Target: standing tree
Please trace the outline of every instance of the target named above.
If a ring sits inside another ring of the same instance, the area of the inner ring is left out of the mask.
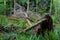
[[[4,4],[6,7],[6,1],[4,0]],[[4,13],[6,16],[6,10],[5,8]]]

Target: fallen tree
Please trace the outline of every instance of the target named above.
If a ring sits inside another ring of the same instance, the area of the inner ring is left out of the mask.
[[[34,31],[37,32],[39,35],[41,31],[42,32],[43,32],[47,30],[50,31],[53,29],[53,21],[50,15],[48,14],[45,15],[45,16],[40,19],[40,21],[39,21],[35,24],[30,27],[27,28],[21,31],[18,31],[21,33],[26,32],[32,29],[33,29],[33,33]]]

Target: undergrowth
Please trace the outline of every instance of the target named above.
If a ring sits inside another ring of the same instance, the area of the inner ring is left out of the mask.
[[[40,35],[39,36],[35,35],[34,35],[30,32],[20,34],[18,33],[17,35],[17,32],[3,33],[0,33],[0,40],[60,40],[59,37],[60,39],[60,30],[59,32],[60,29],[59,24],[57,24],[54,30],[54,32],[50,32],[49,34],[49,36],[46,32],[44,36]],[[19,21],[14,21],[12,22],[8,20],[9,19],[5,17],[7,16],[0,15],[0,24],[1,24],[5,26],[7,26],[8,24],[8,26],[12,24],[18,26],[25,28],[23,27],[28,25],[26,25],[27,23],[25,20],[21,19],[17,20]],[[54,23],[56,22],[54,20],[58,21],[54,18],[56,16],[51,17],[55,19],[53,19]]]

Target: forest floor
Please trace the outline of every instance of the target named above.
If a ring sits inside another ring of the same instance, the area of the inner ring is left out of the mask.
[[[9,32],[0,32],[0,40],[60,40],[60,23],[57,24],[56,22],[55,27],[54,27],[54,32],[50,32],[48,36],[46,32],[44,36],[40,35],[38,37],[37,35],[34,35],[32,34],[31,30],[25,33],[18,33],[18,31],[20,28],[18,28],[18,30],[11,31],[10,29]],[[25,24],[28,24],[25,21],[21,19],[21,20],[18,21],[15,20],[16,22],[11,23],[15,25],[19,25],[20,26],[21,25],[21,26],[26,26]],[[6,23],[7,22],[7,20],[5,20],[4,16],[3,18],[1,17],[1,19],[3,19],[1,22],[2,22],[2,24],[5,24],[6,25],[6,24],[9,24],[10,26],[11,22],[8,21],[8,23]],[[21,24],[19,25],[19,24]],[[3,21],[3,22],[2,21]],[[5,22],[6,21],[6,22]]]

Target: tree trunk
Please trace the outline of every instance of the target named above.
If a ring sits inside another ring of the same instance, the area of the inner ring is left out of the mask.
[[[29,0],[27,0],[27,14],[29,10]]]
[[[16,14],[15,5],[16,1],[14,0],[14,14]]]
[[[4,15],[6,15],[6,8],[4,11]],[[6,1],[4,0],[4,4],[6,7]]]

